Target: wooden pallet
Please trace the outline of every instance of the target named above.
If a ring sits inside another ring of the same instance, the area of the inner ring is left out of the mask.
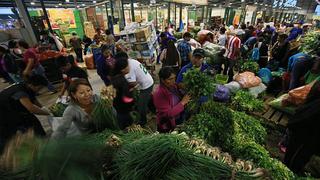
[[[254,113],[254,115],[256,115],[264,119],[270,123],[271,123],[279,125],[286,127],[288,123],[288,119],[289,119],[287,114],[278,110],[275,109],[269,106],[268,103],[274,99],[273,97],[270,97],[265,100],[266,110],[264,112]]]

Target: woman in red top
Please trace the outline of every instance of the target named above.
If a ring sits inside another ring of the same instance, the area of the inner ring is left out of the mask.
[[[28,77],[32,75],[40,75],[46,78],[48,82],[48,88],[50,92],[56,93],[57,92],[54,87],[48,80],[45,74],[45,70],[43,66],[40,63],[37,56],[35,48],[30,48],[28,44],[28,43],[23,40],[19,40],[21,41],[18,41],[18,45],[21,50],[23,53],[23,60],[26,66],[22,73],[24,77]]]
[[[159,132],[168,132],[174,129],[176,125],[182,123],[183,119],[183,114],[185,106],[190,100],[190,96],[186,95],[182,97],[175,83],[176,77],[174,70],[170,67],[163,67],[159,72],[160,84],[156,90],[153,95],[153,99],[157,112],[157,128]]]

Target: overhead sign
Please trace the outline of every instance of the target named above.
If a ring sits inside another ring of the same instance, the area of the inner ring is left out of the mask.
[[[186,4],[195,5],[208,5],[208,0],[168,0],[171,2]]]

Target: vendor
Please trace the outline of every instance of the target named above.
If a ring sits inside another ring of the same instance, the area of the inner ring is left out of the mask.
[[[287,67],[290,49],[290,44],[285,40],[289,37],[285,34],[280,34],[278,37],[278,39],[274,46],[271,49],[271,59],[269,63],[269,68],[272,70],[277,70],[278,68],[279,67],[284,68],[286,69]]]
[[[96,34],[94,35],[93,40],[97,46],[98,45],[99,45],[100,42],[103,41],[103,37],[101,33],[101,29],[99,28],[96,29]]]
[[[0,124],[0,154],[5,145],[9,139],[13,137],[16,133],[18,131],[26,132],[29,128],[32,128],[35,134],[39,136],[45,136],[46,134],[41,124],[34,114],[41,115],[49,115],[48,111],[42,108],[41,109],[42,105],[36,100],[36,95],[41,89],[47,85],[47,82],[45,78],[39,75],[35,75],[28,78],[25,83],[20,83],[12,85],[5,89],[0,92],[0,115],[1,119]]]
[[[86,79],[75,79],[70,85],[68,89],[68,93],[71,99],[71,101],[68,106],[65,110],[58,126],[56,130],[53,132],[52,137],[54,139],[77,136],[89,133],[94,131],[94,127],[93,122],[91,116],[95,103],[99,100],[98,96],[93,94],[92,87]]]
[[[305,84],[308,84],[312,82],[317,79],[318,81],[320,78],[320,58],[318,57],[317,56],[314,60],[313,66],[312,66],[311,70],[308,71],[304,77],[304,80]],[[320,52],[319,50],[319,54],[320,56]]]
[[[57,62],[58,66],[63,74],[64,83],[59,96],[63,96],[65,92],[68,88],[71,82],[76,79],[82,78],[88,80],[88,76],[86,72],[75,64],[73,63],[74,61],[74,59],[72,55],[71,55],[67,57],[63,56],[59,56],[57,59]]]
[[[312,65],[312,61],[310,60],[310,56],[304,53],[299,53],[294,55],[289,58],[288,69],[289,74],[290,72],[290,81],[289,90],[291,90],[301,86],[300,79],[301,78],[310,70]]]
[[[205,63],[203,63],[204,55],[205,55],[205,51],[203,49],[199,48],[193,51],[192,60],[191,58],[191,63],[188,64],[183,67],[182,68],[179,73],[177,77],[176,83],[178,84],[178,87],[183,89],[184,88],[183,81],[183,74],[188,71],[188,70],[192,68],[196,68],[203,72],[204,71],[208,69],[210,67]]]
[[[163,67],[159,72],[160,84],[153,94],[153,99],[157,112],[157,130],[160,132],[168,132],[174,129],[177,124],[181,124],[183,121],[183,115],[184,109],[186,105],[190,100],[190,96],[188,95],[182,96],[177,87],[175,82],[176,76],[173,69],[170,67]]]
[[[82,40],[78,37],[76,32],[72,32],[72,37],[69,41],[69,42],[73,49],[77,57],[77,62],[83,62],[83,55],[82,44]]]

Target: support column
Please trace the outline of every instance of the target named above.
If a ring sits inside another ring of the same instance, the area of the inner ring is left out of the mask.
[[[175,2],[174,4],[175,8],[174,9],[174,21],[175,29],[177,27],[176,22],[176,6],[177,6]]]
[[[171,6],[171,2],[168,2],[168,19],[167,24],[168,28],[170,24],[170,12]]]
[[[40,0],[40,2],[44,15],[46,21],[48,26],[49,31],[52,33],[53,33],[53,32],[49,18],[44,4],[43,0]]]
[[[182,19],[182,4],[180,4],[179,15],[179,31],[180,29],[182,31],[181,27],[182,29],[181,25],[183,24]]]
[[[114,9],[113,0],[110,0],[111,16],[112,21],[112,25],[114,22]]]
[[[204,16],[205,12],[204,14],[205,8],[204,4],[202,7],[202,9],[201,22],[204,23]]]
[[[135,19],[134,8],[134,0],[132,0],[130,1],[131,7],[131,15],[132,19],[131,17],[133,23],[134,21],[135,23]],[[142,18],[142,17],[141,16],[141,18]]]
[[[32,45],[36,44],[37,42],[37,38],[35,34],[35,28],[31,22],[31,19],[29,14],[27,10],[26,4],[24,0],[15,0],[15,4],[16,4],[18,9],[20,18],[23,20],[26,31],[27,36],[25,38],[26,41]]]
[[[158,22],[157,9],[158,8],[156,4],[155,9],[156,19],[155,23],[157,31],[158,29]]]
[[[120,18],[122,19],[122,23],[121,24],[123,25],[120,26],[120,30],[123,30],[125,26],[125,20],[124,7],[124,3],[123,2],[125,1],[121,0],[120,0],[121,6],[121,12],[120,10],[121,14],[122,17]]]

